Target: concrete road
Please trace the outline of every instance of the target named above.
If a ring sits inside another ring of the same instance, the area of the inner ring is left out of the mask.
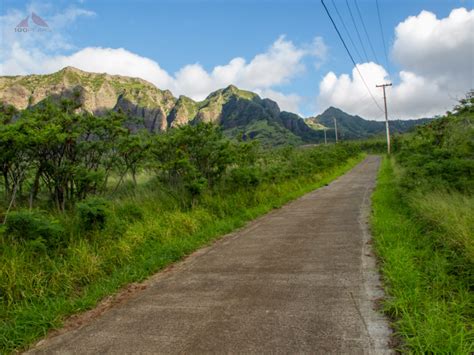
[[[256,220],[243,229],[192,255],[169,271],[157,274],[147,281],[147,288],[128,301],[113,308],[81,327],[44,341],[30,352],[63,354],[68,353],[113,354],[136,353],[369,353],[378,354],[388,352],[389,329],[386,320],[374,310],[374,300],[382,296],[374,260],[371,254],[367,224],[371,195],[380,159],[371,155],[351,171],[334,182]]]

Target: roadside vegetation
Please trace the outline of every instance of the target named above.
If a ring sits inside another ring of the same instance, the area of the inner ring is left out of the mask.
[[[71,101],[64,100],[59,104],[47,101],[33,109],[19,112],[10,107],[0,106],[0,222],[0,351],[5,353],[24,348],[47,333],[49,329],[59,327],[67,316],[93,307],[98,301],[130,283],[142,280],[153,273],[250,220],[332,180],[354,166],[364,156],[357,144],[343,144],[302,149],[287,147],[276,149],[263,149],[255,142],[240,142],[228,140],[216,126],[208,124],[186,125],[158,135],[128,129],[128,118],[119,112],[111,112],[101,118],[77,111],[78,107]]]
[[[474,352],[474,149],[474,99],[472,91],[453,111],[408,135],[400,136],[395,142],[395,153],[393,157],[384,159],[379,175],[378,185],[373,197],[373,208],[372,225],[375,241],[375,248],[380,258],[383,277],[388,296],[383,303],[383,309],[392,318],[395,333],[399,341],[398,350],[403,352],[426,353],[453,353],[466,354]]]

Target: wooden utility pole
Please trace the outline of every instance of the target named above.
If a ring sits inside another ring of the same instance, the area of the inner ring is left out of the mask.
[[[386,98],[386,92],[385,88],[388,86],[392,86],[392,83],[388,83],[386,84],[376,85],[377,89],[378,87],[382,87],[383,91],[384,104],[385,112],[386,130],[387,148],[387,152],[390,156],[390,133],[388,119],[387,105]]]
[[[327,139],[326,132],[326,128],[323,129],[324,133],[324,141],[327,146]]]
[[[335,130],[335,140],[336,144],[338,142],[338,138],[337,125],[337,121],[335,117],[333,117]]]

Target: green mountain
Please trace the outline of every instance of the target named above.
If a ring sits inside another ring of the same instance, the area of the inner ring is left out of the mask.
[[[287,112],[281,112],[276,102],[260,98],[257,94],[239,89],[233,85],[213,92],[203,101],[197,102],[186,96],[174,97],[170,91],[157,89],[153,84],[141,79],[114,75],[85,72],[72,67],[67,67],[55,73],[44,75],[10,76],[0,77],[0,101],[21,110],[35,105],[48,98],[56,99],[67,98],[79,101],[83,110],[99,115],[109,110],[120,110],[132,118],[130,126],[136,129],[145,128],[151,132],[159,132],[185,124],[194,124],[198,122],[211,122],[221,125],[226,135],[241,139],[259,139],[266,145],[292,144],[296,145],[315,140],[315,131],[305,124],[301,117]]]
[[[334,120],[335,118],[337,123],[338,137],[341,139],[359,139],[368,138],[385,133],[385,121],[378,121],[366,120],[357,115],[353,116],[337,108],[330,107],[318,116],[306,119],[306,123],[314,129],[321,130],[325,128],[329,130],[334,130]],[[432,119],[422,118],[424,119],[404,120],[393,120],[389,121],[390,133],[403,133],[412,129],[413,127],[424,124],[431,121]]]
[[[48,98],[56,99],[67,98],[79,101],[83,110],[99,115],[109,110],[119,110],[127,114],[131,119],[130,127],[134,129],[144,128],[152,132],[159,132],[185,124],[194,124],[200,122],[212,122],[220,125],[227,136],[240,139],[258,139],[265,145],[316,143],[324,140],[323,128],[333,128],[332,118],[337,117],[339,135],[342,139],[365,138],[381,133],[384,129],[383,122],[368,121],[356,116],[351,116],[336,108],[330,108],[321,115],[306,120],[295,114],[281,111],[277,103],[269,99],[263,99],[253,92],[241,90],[232,85],[211,93],[205,100],[197,102],[186,96],[174,97],[170,91],[162,90],[142,79],[102,73],[90,73],[71,67],[67,67],[55,73],[44,75],[10,76],[0,77],[0,102],[11,105],[21,110],[35,105]],[[403,132],[424,120],[394,122],[395,131]]]

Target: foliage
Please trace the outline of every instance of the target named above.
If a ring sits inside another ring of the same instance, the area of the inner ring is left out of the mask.
[[[108,203],[103,198],[93,197],[78,203],[77,202],[76,209],[79,219],[80,226],[84,231],[95,230],[104,228],[107,220],[108,210]]]
[[[62,226],[56,221],[52,221],[44,215],[37,212],[33,212],[25,210],[21,210],[12,212],[5,224],[5,235],[13,242],[34,242],[34,244],[42,247],[55,248],[63,244],[64,230]]]
[[[472,307],[474,300],[472,291],[474,263],[474,173],[474,125],[473,96],[471,92],[455,109],[444,117],[438,119],[408,135],[395,140],[395,158],[384,161],[379,177],[377,189],[373,197],[373,218],[372,222],[377,252],[380,257],[385,284],[390,297],[384,300],[384,309],[393,319],[396,332],[402,340],[399,350],[417,353],[472,353],[474,349],[474,315]]]
[[[117,208],[116,214],[119,219],[122,220],[129,222],[142,221],[144,218],[144,214],[143,209],[139,206],[132,202],[126,202]]]
[[[418,201],[418,195],[412,197],[400,185],[401,171],[397,169],[395,162],[385,158],[378,179],[377,188],[372,199],[373,212],[372,217],[372,226],[375,248],[379,257],[385,287],[389,296],[383,300],[383,310],[390,316],[398,342],[397,350],[403,353],[433,353],[468,354],[474,351],[473,309],[474,299],[471,287],[474,281],[472,272],[474,265],[465,252],[472,249],[472,241],[472,221],[473,205],[464,204],[467,200],[459,194],[433,192]],[[442,207],[435,204],[444,201]],[[463,243],[470,243],[470,249],[463,249],[469,245]],[[469,211],[471,216],[462,214]]]
[[[235,159],[229,141],[225,139],[218,127],[211,124],[201,123],[195,126],[186,125],[178,128],[166,135],[158,136],[151,153],[155,159],[153,165],[161,180],[175,188],[183,186],[192,198],[198,196],[207,186],[211,187],[218,183],[228,166],[233,163]]]
[[[412,134],[406,137],[400,137],[394,144],[397,155],[397,160],[405,170],[403,185],[408,189],[416,188],[428,191],[434,188],[439,188],[447,190],[454,190],[465,193],[474,193],[474,116],[472,106],[474,100],[471,95],[469,100],[463,100],[457,108],[455,114],[450,113],[446,116],[436,120],[426,126],[420,127]]]
[[[59,105],[47,99],[34,109],[23,111],[15,121],[0,125],[0,169],[2,173],[5,200],[14,205],[20,198],[28,198],[30,209],[39,199],[41,194],[49,196],[49,200],[60,212],[72,207],[75,201],[81,200],[92,194],[105,192],[109,176],[113,173],[123,176],[129,172],[135,178],[148,147],[148,138],[139,133],[133,134],[124,127],[125,117],[122,113],[110,112],[106,116],[96,117],[87,113],[76,113],[78,106],[71,100],[62,100]]]

